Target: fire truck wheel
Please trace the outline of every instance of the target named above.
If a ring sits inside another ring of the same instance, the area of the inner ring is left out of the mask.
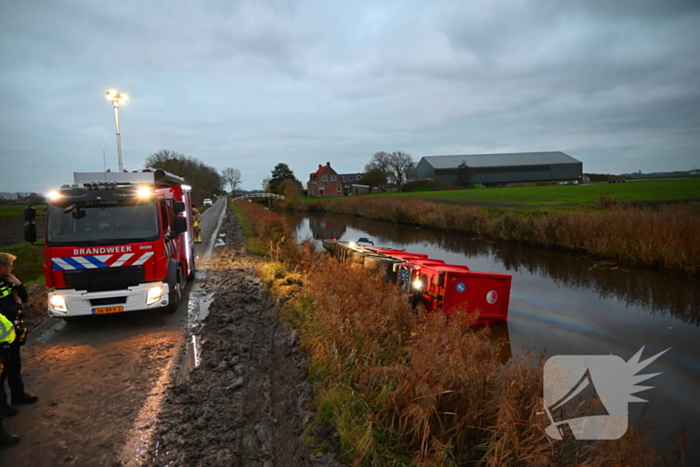
[[[191,272],[189,276],[187,277],[187,281],[193,281],[196,277],[196,265],[194,257],[194,255],[192,256],[191,267]]]
[[[169,295],[169,304],[166,308],[167,313],[174,313],[178,310],[182,294],[182,285],[181,274],[178,270],[176,277],[176,282],[172,285],[171,289],[172,289]]]

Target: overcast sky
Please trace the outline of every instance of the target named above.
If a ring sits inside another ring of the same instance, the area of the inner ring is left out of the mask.
[[[258,189],[277,163],[285,161],[304,184],[319,165],[328,162],[340,173],[360,172],[376,151],[406,151],[418,162],[422,156],[511,152],[562,151],[582,161],[585,173],[613,173],[700,169],[700,1],[527,0],[419,1],[192,1],[0,0],[0,192],[45,191],[72,180],[72,171],[102,171],[106,167],[118,170],[114,112],[104,95],[110,87],[130,95],[131,101],[119,110],[124,168],[141,170],[148,155],[164,148],[195,157],[220,171],[228,167],[241,169],[245,189]]]

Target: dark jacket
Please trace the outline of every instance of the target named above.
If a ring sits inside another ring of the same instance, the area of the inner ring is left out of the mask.
[[[22,306],[22,305],[16,302],[12,292],[16,292],[23,303],[26,303],[28,299],[28,295],[24,286],[21,284],[17,286],[4,280],[4,278],[0,280],[0,311],[8,320],[13,321],[18,320]]]

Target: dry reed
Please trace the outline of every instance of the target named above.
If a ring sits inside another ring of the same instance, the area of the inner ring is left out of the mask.
[[[336,213],[452,231],[459,231],[494,239],[576,251],[585,251],[594,256],[619,262],[674,271],[692,275],[700,275],[700,203],[684,203],[662,206],[657,208],[639,207],[617,203],[614,199],[601,199],[601,203],[607,205],[610,209],[567,212],[521,212],[512,210],[490,213],[475,207],[445,206],[415,198],[384,197],[355,197],[314,201],[297,205],[311,211]]]

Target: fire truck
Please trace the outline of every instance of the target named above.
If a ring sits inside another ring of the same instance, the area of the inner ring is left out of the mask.
[[[43,267],[47,287],[53,289],[48,295],[48,312],[50,316],[68,319],[79,316],[117,313],[162,308],[170,312],[177,310],[186,282],[195,276],[195,251],[191,191],[183,178],[159,169],[148,169],[138,172],[74,173],[74,183],[65,185],[50,195],[47,205],[44,250],[45,261]],[[34,220],[36,209],[30,206],[24,210],[26,242],[36,243],[37,235]]]

